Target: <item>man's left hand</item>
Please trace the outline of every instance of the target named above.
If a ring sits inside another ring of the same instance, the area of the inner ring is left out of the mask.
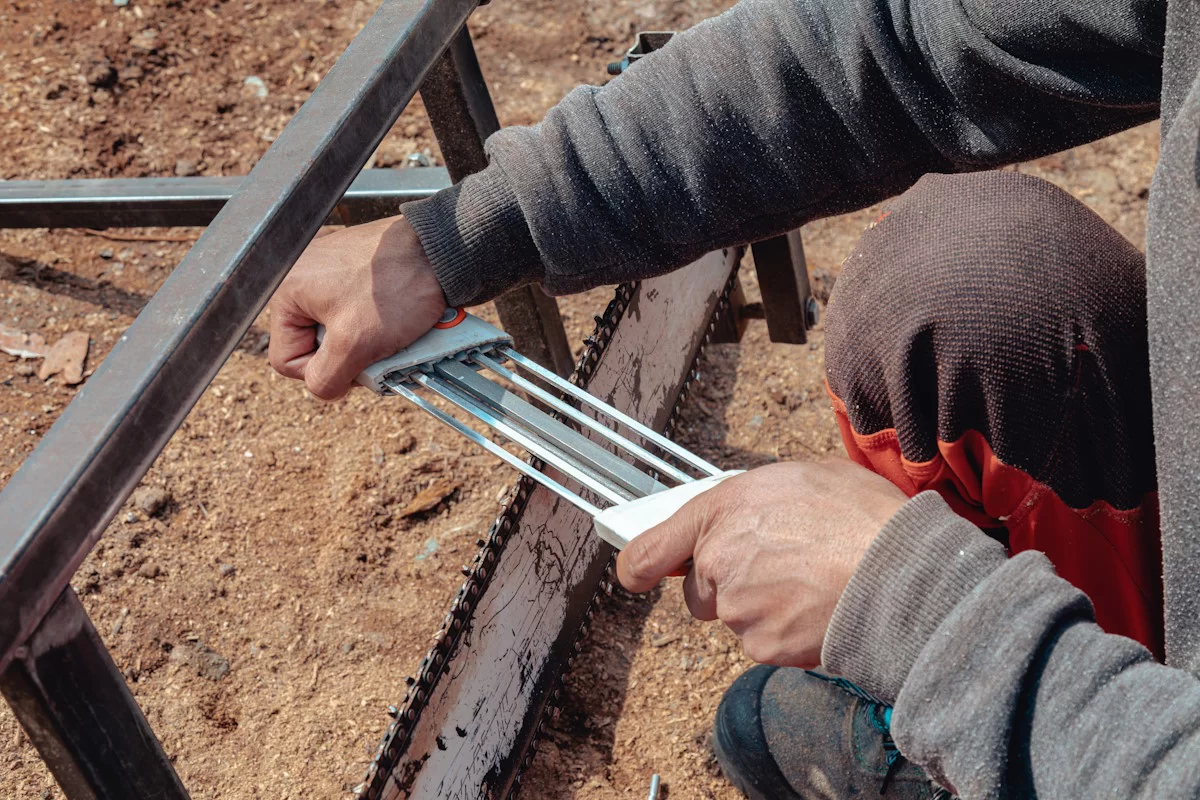
[[[647,591],[665,577],[693,562],[684,580],[684,595],[690,612],[700,620],[720,619],[740,637],[746,655],[755,661],[786,666],[813,666],[819,663],[822,643],[836,604],[872,540],[908,498],[889,481],[849,461],[840,459],[822,463],[783,463],[766,466],[729,479],[689,502],[666,522],[640,535],[618,556],[618,580],[631,592]]]

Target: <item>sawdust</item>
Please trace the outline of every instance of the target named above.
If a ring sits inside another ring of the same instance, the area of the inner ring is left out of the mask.
[[[168,493],[168,502],[128,502],[77,574],[74,585],[194,798],[339,797],[359,781],[388,720],[386,707],[400,698],[462,578],[458,571],[496,514],[512,473],[411,409],[356,391],[343,403],[325,406],[266,367],[262,319],[206,392],[143,482]],[[118,9],[109,1],[30,0],[0,11],[0,106],[6,121],[0,176],[7,179],[168,175],[245,174],[373,10],[370,3],[217,2],[202,4],[138,0]],[[614,596],[601,610],[567,689],[566,701],[524,780],[526,797],[642,797],[656,771],[676,798],[736,796],[715,771],[706,745],[711,717],[723,689],[747,664],[733,636],[719,626],[691,621],[674,581],[647,597]],[[112,243],[66,231],[0,231],[0,324],[54,343],[72,330],[89,333],[92,365],[99,363],[186,252],[194,229],[135,232],[137,241]],[[681,28],[729,5],[715,0],[592,3],[518,0],[485,6],[472,21],[480,57],[504,123],[529,124],[576,83],[603,81],[604,65],[627,47],[634,29]],[[813,458],[840,448],[821,384],[821,336],[802,348],[770,344],[761,323],[751,323],[743,344],[714,347],[680,426],[681,440],[718,464],[742,468],[781,458]],[[1151,128],[1022,167],[1074,190],[1139,245],[1157,133]],[[42,382],[17,357],[0,356],[0,482],[5,482],[79,389],[57,380]],[[53,782],[5,707],[0,709],[0,797],[59,797]],[[872,211],[806,227],[809,265],[830,280]],[[438,151],[418,101],[405,113],[373,158],[376,166],[400,165],[411,151]],[[561,303],[570,335],[579,342],[610,297],[601,289]],[[421,515],[400,516],[421,486],[448,474],[462,486]],[[245,89],[252,74],[262,80],[267,97]],[[757,300],[752,272],[746,272],[747,294]]]

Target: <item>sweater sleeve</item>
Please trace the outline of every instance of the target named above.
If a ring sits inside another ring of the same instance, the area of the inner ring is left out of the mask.
[[[482,302],[522,282],[539,280],[553,293],[570,293],[604,283],[655,276],[687,263],[708,250],[772,236],[812,219],[863,207],[908,188],[922,173],[981,169],[1054,152],[1151,119],[1158,115],[1165,1],[1153,0],[743,0],[728,12],[685,31],[602,88],[584,86],[569,93],[537,126],[505,128],[488,139],[489,168],[431,199],[405,205],[404,212],[418,231],[452,305]]]
[[[1007,560],[1001,547],[952,512],[937,494],[925,492],[912,500],[890,521],[868,552],[838,605],[822,651],[827,668],[894,702],[892,733],[901,752],[963,798],[1190,798],[1200,796],[1200,682],[1190,674],[1157,664],[1143,647],[1129,639],[1104,633],[1095,623],[1087,596],[1059,577],[1042,554],[1027,551]]]

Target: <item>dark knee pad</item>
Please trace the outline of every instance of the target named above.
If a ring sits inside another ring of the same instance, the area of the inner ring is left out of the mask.
[[[893,428],[905,459],[922,463],[936,456],[938,441],[953,442],[972,429],[984,435],[997,457],[1052,488],[1070,506],[1083,509],[1099,498],[1121,508],[1134,508],[1154,485],[1146,332],[1144,259],[1137,249],[1079,201],[1046,181],[1012,171],[928,176],[888,205],[843,265],[829,303],[826,321],[826,373],[831,391],[844,402],[854,432],[866,435]]]

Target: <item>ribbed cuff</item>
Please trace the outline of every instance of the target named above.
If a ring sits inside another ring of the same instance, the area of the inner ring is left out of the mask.
[[[840,598],[824,640],[822,661],[825,668],[854,682],[888,702],[894,701],[922,649],[956,605],[1008,558],[1003,546],[954,513],[936,492],[923,492],[909,501],[892,518],[871,545]]]
[[[418,235],[450,306],[474,305],[485,302],[516,286],[540,279],[541,261],[527,224],[515,196],[495,166],[468,177],[461,182],[426,199],[403,204],[401,211]]]

